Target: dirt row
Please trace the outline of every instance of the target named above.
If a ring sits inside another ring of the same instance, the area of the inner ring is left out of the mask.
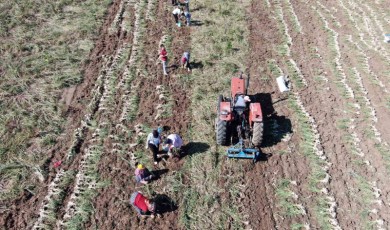
[[[342,229],[360,228],[370,221],[376,226],[388,226],[387,222],[389,210],[388,205],[376,204],[376,198],[380,202],[387,200],[388,188],[385,178],[388,174],[382,157],[375,147],[375,140],[364,135],[370,127],[365,116],[353,105],[359,102],[359,97],[351,98],[344,93],[349,87],[340,83],[340,78],[331,66],[334,62],[337,52],[333,50],[328,31],[323,29],[325,25],[321,18],[322,14],[329,22],[340,21],[342,27],[332,24],[328,25],[337,31],[341,57],[341,67],[345,70],[347,77],[346,84],[354,88],[353,77],[349,70],[352,66],[360,66],[357,54],[353,56],[353,48],[347,46],[344,42],[349,35],[358,36],[358,32],[347,19],[347,15],[340,10],[334,12],[336,21],[327,10],[341,7],[336,3],[327,2],[325,8],[316,4],[308,4],[298,1],[291,1],[303,32],[298,32],[288,8],[287,1],[277,1],[266,4],[252,4],[251,15],[250,31],[251,52],[249,64],[251,74],[259,78],[252,85],[251,92],[268,94],[262,104],[266,125],[277,123],[281,129],[286,125],[285,117],[291,120],[293,136],[286,142],[278,140],[276,144],[269,146],[266,138],[274,139],[275,135],[272,135],[272,127],[265,128],[265,136],[266,142],[263,151],[271,156],[266,163],[258,164],[248,175],[248,196],[254,198],[248,205],[255,226],[261,226],[261,229],[288,228],[297,223],[313,228],[319,228],[319,218],[311,208],[316,206],[316,197],[328,198],[328,194],[333,194],[335,206],[328,205],[331,212],[335,213],[335,218]],[[288,108],[288,101],[279,101],[285,97],[280,94],[274,81],[275,75],[269,82],[260,80],[263,75],[272,76],[267,60],[274,59],[286,75],[293,75],[286,64],[289,58],[294,59],[307,82],[307,87],[301,88],[296,87],[292,90],[298,93],[306,109],[316,122],[322,147],[330,165],[329,172],[330,178],[326,193],[314,193],[307,188],[310,178],[310,161],[303,155],[299,146],[304,138],[297,128],[297,123],[292,110]],[[306,211],[305,215],[296,215],[292,217],[279,217],[283,211],[275,191],[277,184],[283,178],[287,178],[297,184],[292,189],[298,196],[294,202],[302,204]],[[376,109],[379,118],[375,126],[384,127],[388,119],[381,102],[381,88],[368,80],[370,76],[363,75],[363,85],[368,91],[368,97]],[[286,38],[280,30],[280,25],[276,19],[275,14],[278,5],[282,5],[284,19],[287,23],[288,33],[292,37],[291,57],[278,54],[278,47]],[[360,141],[351,148],[351,141],[344,137],[354,132]],[[341,128],[340,124],[347,117],[351,118],[350,128]],[[389,138],[386,130],[379,130],[381,137],[388,142]],[[360,148],[365,155],[362,159],[352,153]],[[365,218],[361,218],[361,211],[368,209],[371,213]],[[359,196],[372,198],[372,204],[365,203]],[[362,193],[362,183],[373,187]],[[377,198],[373,195],[378,187],[381,192]],[[384,70],[375,64],[377,73]],[[383,69],[388,65],[381,61]],[[281,151],[289,154],[277,154]],[[356,164],[357,160],[363,163]],[[355,90],[355,95],[360,92]],[[256,177],[257,183],[253,183]]]
[[[156,127],[159,125],[170,127],[169,133],[178,133],[182,135],[186,132],[190,119],[188,109],[190,105],[189,94],[178,82],[176,75],[185,71],[178,68],[181,55],[184,51],[187,51],[190,46],[188,42],[190,34],[190,28],[183,27],[178,29],[173,21],[171,14],[172,5],[165,1],[157,1],[155,12],[148,12],[156,16],[153,16],[160,20],[146,20],[146,33],[143,42],[144,55],[142,56],[140,61],[143,71],[139,73],[132,84],[137,86],[136,89],[139,100],[139,109],[137,117],[130,123],[125,125],[130,129],[139,124],[145,125],[151,127]],[[154,219],[156,220],[141,219],[136,215],[133,209],[128,202],[129,197],[133,191],[142,190],[144,189],[136,186],[133,177],[133,167],[127,162],[121,159],[116,153],[112,152],[112,142],[107,142],[106,151],[100,162],[99,168],[100,174],[102,179],[112,181],[109,186],[101,190],[95,200],[94,206],[96,210],[93,218],[97,227],[101,229],[131,229],[135,228],[158,229],[178,229],[177,215],[177,211],[172,211],[164,213],[162,218]],[[169,60],[168,69],[169,76],[163,76],[162,68],[160,64],[156,65],[156,60],[158,56],[158,48],[161,38],[165,35],[170,36],[172,46],[167,48],[171,51],[168,55]],[[163,103],[159,98],[156,87],[161,86],[168,90],[168,95],[172,97],[171,116],[155,119],[158,112],[156,108],[158,104]],[[165,167],[161,161],[156,172],[163,172],[177,169],[186,159],[182,159],[178,162]],[[144,143],[141,143],[135,147],[128,150],[132,152],[145,152],[151,158],[149,152],[144,150]],[[129,138],[124,142],[131,143],[135,143],[137,138],[135,131],[133,136]],[[113,128],[112,135],[117,131]],[[114,124],[118,117],[112,121]],[[161,184],[160,186],[163,187],[168,185]],[[121,111],[120,106],[116,110]]]
[[[105,22],[99,32],[102,35],[95,41],[95,45],[89,57],[88,62],[84,63],[82,67],[84,74],[84,82],[74,88],[65,90],[62,98],[66,105],[63,115],[68,117],[68,125],[65,130],[66,135],[60,137],[56,144],[48,154],[51,156],[44,165],[44,169],[47,173],[47,179],[42,183],[48,185],[56,175],[56,171],[53,167],[53,163],[65,159],[66,151],[67,153],[72,142],[74,130],[78,128],[82,119],[86,113],[85,108],[89,101],[91,96],[91,90],[93,89],[94,83],[103,64],[102,56],[107,56],[111,55],[115,52],[117,43],[121,40],[120,36],[108,33],[107,29],[114,18],[115,14],[119,7],[119,3],[113,3],[108,10]],[[39,207],[47,192],[47,186],[42,186],[35,195],[26,191],[18,198],[7,205],[8,211],[2,213],[0,218],[3,222],[1,225],[8,229],[24,229],[31,228],[37,217]],[[64,167],[69,168],[65,164]]]
[[[140,100],[140,110],[134,122],[124,124],[131,130],[135,124],[141,123],[152,127],[161,124],[171,127],[171,132],[184,133],[190,120],[187,115],[189,103],[187,93],[177,83],[173,76],[181,71],[177,68],[181,54],[191,45],[185,42],[190,32],[189,28],[181,28],[177,29],[171,17],[171,6],[160,0],[155,9],[150,9],[156,12],[146,12],[165,20],[146,20],[146,38],[143,42],[145,53],[141,58],[141,63],[152,63],[152,65],[146,65],[145,69],[147,76],[143,73],[138,73],[133,83],[139,86],[137,90]],[[132,43],[133,33],[118,27],[117,33],[112,31],[113,23],[117,18],[121,5],[121,1],[115,1],[108,10],[104,24],[99,33],[101,37],[96,41],[88,63],[83,67],[84,73],[84,82],[76,87],[64,90],[63,101],[68,105],[64,115],[69,116],[69,124],[66,130],[68,135],[64,135],[51,152],[52,157],[48,161],[45,167],[49,173],[45,183],[47,185],[51,183],[59,169],[53,169],[53,163],[62,160],[61,169],[78,171],[78,165],[83,154],[90,144],[91,133],[85,133],[86,137],[77,149],[75,158],[69,164],[66,160],[66,155],[72,142],[74,130],[79,127],[86,113],[85,109],[90,100],[97,76],[108,57],[113,56],[124,43]],[[114,227],[122,229],[136,225],[151,226],[155,223],[143,223],[135,221],[136,217],[128,202],[129,197],[135,189],[132,174],[132,167],[112,152],[112,142],[108,139],[105,143],[105,150],[99,167],[99,171],[102,181],[109,180],[111,185],[103,189],[98,195],[95,202],[96,212],[90,223],[84,227],[98,226],[103,229],[110,229]],[[47,192],[47,188],[43,187],[40,191],[33,195],[26,192],[16,202],[8,205],[9,211],[2,214],[3,225],[8,229],[22,229],[31,228],[38,216],[38,210]],[[163,77],[161,65],[154,65],[158,52],[159,39],[166,34],[171,34],[173,44],[170,63],[177,65],[170,68],[170,77]],[[174,100],[172,110],[173,116],[158,120],[154,120],[158,98],[156,91],[156,85],[165,85]],[[123,104],[119,99],[118,104],[111,105],[114,112],[109,121],[114,125],[118,123]],[[66,193],[63,203],[57,211],[57,218],[61,219],[68,201],[72,192],[72,185],[66,189]],[[134,5],[125,9],[132,18],[119,18],[116,25],[121,25],[124,20],[130,20],[131,25],[134,20]],[[173,219],[176,213],[171,213],[162,220],[156,220],[163,229],[165,219]],[[117,200],[123,201],[120,211],[117,206]],[[117,190],[118,187],[125,188],[126,193],[124,194]],[[99,113],[94,119],[99,124]],[[114,127],[110,132],[114,135],[116,131]],[[108,222],[106,216],[112,216]],[[117,95],[118,99],[123,95]],[[112,169],[116,169],[115,174]],[[170,223],[164,226],[170,226]]]

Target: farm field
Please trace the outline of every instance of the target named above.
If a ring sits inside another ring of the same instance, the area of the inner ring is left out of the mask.
[[[0,229],[390,229],[390,130],[390,43],[384,43],[384,35],[390,33],[390,2],[385,0],[365,1],[338,0],[324,1],[282,0],[191,0],[192,26],[177,27],[173,21],[171,1],[159,0],[67,1],[27,1],[1,2],[0,103],[2,112],[0,116]],[[251,75],[249,95],[261,104],[264,120],[264,138],[261,148],[262,156],[255,165],[249,160],[226,159],[226,147],[216,146],[214,126],[218,94],[229,95],[231,76],[237,76],[240,70]],[[178,160],[161,161],[155,170],[151,154],[145,147],[146,136],[157,126],[169,126],[168,133],[179,133],[185,141],[185,154]],[[130,194],[139,190],[163,204],[162,217],[152,218],[139,218],[129,203]],[[159,174],[159,179],[145,186],[137,185],[132,177],[136,160]],[[160,43],[166,46],[169,59],[168,76],[164,76],[157,58]],[[282,75],[288,76],[291,83],[290,93],[280,93],[275,79]],[[192,72],[179,68],[180,57],[186,50],[191,52]]]

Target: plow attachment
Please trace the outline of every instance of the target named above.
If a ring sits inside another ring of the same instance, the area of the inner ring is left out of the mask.
[[[230,158],[234,158],[253,159],[254,164],[256,162],[260,154],[260,152],[258,149],[254,148],[245,148],[241,139],[237,144],[227,149],[227,156]]]

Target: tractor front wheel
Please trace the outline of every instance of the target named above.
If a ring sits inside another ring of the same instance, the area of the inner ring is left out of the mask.
[[[218,119],[217,124],[216,130],[217,140],[217,144],[220,145],[227,145],[227,121],[221,120]]]
[[[263,123],[261,122],[254,122],[253,127],[252,138],[252,142],[254,146],[259,147],[260,147],[261,143],[262,143],[263,135]]]

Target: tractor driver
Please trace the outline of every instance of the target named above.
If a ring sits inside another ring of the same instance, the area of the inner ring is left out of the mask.
[[[237,98],[237,100],[235,104],[235,107],[247,107],[247,103],[251,101],[249,97],[250,96],[239,95]]]

